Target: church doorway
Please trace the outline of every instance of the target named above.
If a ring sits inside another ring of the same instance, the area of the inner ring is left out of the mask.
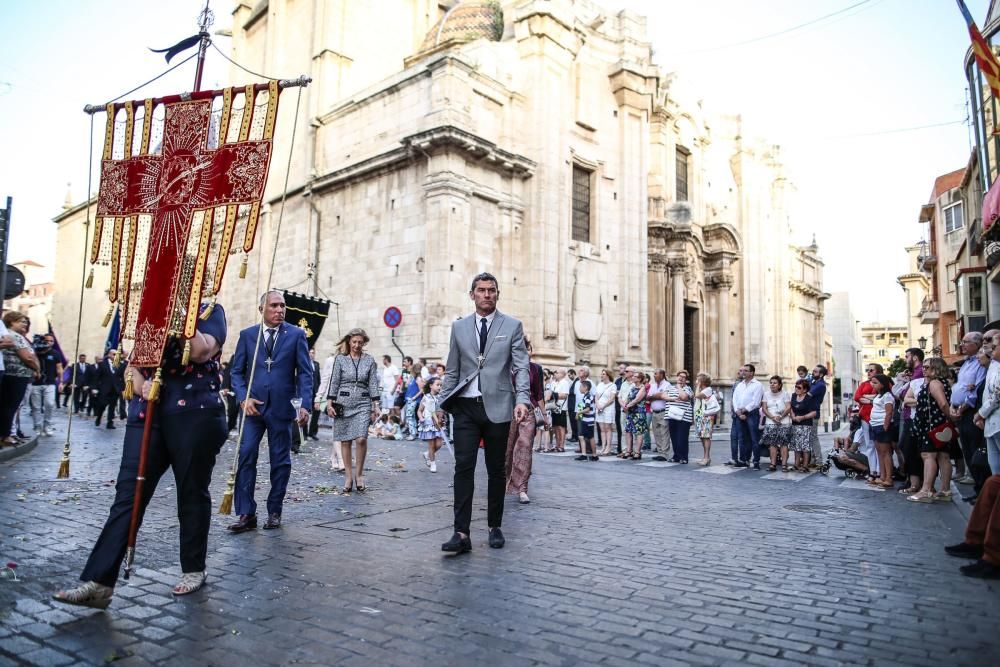
[[[697,342],[699,338],[698,326],[699,322],[699,309],[695,307],[685,306],[683,323],[684,331],[684,346],[683,361],[684,367],[690,374],[690,380],[693,386],[695,375],[701,370],[696,365],[696,360],[699,358],[697,346]]]

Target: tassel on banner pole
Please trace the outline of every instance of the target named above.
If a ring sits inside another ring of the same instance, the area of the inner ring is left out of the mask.
[[[241,264],[240,269],[239,275],[240,279],[245,279],[247,274],[248,264],[248,255],[244,254]]]
[[[57,474],[57,479],[66,479],[69,477],[70,467],[70,456],[69,458],[70,450],[68,442],[64,445],[63,454]]]
[[[185,340],[182,356],[181,365],[187,367],[190,361],[191,345],[190,340]]]
[[[211,315],[214,310],[217,300],[217,295],[213,294],[202,313],[201,312],[200,319],[203,321],[207,321]]]
[[[89,289],[92,288],[94,279],[94,270],[91,266],[90,272],[86,280],[85,287]]]
[[[162,368],[157,368],[152,384],[150,388],[148,402],[152,403],[159,399],[158,398],[162,381]]]
[[[128,372],[126,375],[125,384],[123,392],[123,395],[126,401],[131,401],[134,397],[134,385],[132,373]]]
[[[112,319],[114,311],[114,304],[112,304],[105,316],[103,320],[102,327],[107,327]]]

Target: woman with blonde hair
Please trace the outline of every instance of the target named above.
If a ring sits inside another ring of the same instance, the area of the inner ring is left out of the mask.
[[[362,350],[369,341],[369,337],[363,329],[353,328],[339,341],[327,393],[328,401],[327,413],[333,420],[333,440],[339,441],[345,472],[344,493],[350,493],[355,485],[360,493],[366,490],[363,474],[367,449],[368,427],[378,419],[380,412],[380,373],[373,357]],[[352,467],[352,444],[357,444],[357,456]]]
[[[600,372],[600,383],[596,386],[595,395],[596,421],[600,431],[602,447],[598,454],[600,456],[610,456],[615,422],[615,409],[617,388],[612,379],[611,370],[605,369]]]
[[[712,431],[716,417],[720,410],[720,406],[711,385],[711,378],[706,372],[697,373],[694,394],[694,427],[696,435],[702,443],[704,457],[696,463],[703,466],[708,466],[712,463],[710,456]]]

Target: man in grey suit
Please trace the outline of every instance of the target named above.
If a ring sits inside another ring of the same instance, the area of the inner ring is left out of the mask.
[[[496,310],[499,293],[497,278],[488,273],[481,273],[472,280],[470,296],[475,305],[475,313],[453,323],[443,385],[441,406],[454,417],[453,440],[455,455],[454,494],[455,534],[442,547],[443,551],[461,554],[471,550],[470,528],[475,475],[480,439],[483,443],[488,477],[488,523],[490,548],[503,548],[505,541],[501,528],[505,488],[505,456],[511,418],[518,422],[530,416],[529,369],[521,322]]]

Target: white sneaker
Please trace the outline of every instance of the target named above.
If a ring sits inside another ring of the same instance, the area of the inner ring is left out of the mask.
[[[957,484],[967,485],[971,485],[975,483],[975,479],[967,474],[955,480]]]
[[[423,460],[426,466],[430,467],[431,463],[426,452],[421,452],[421,457]]]
[[[431,461],[429,464],[429,468],[431,473],[436,473],[437,471],[437,466],[436,461]]]
[[[519,497],[519,502],[522,504],[529,504],[530,500],[528,494],[525,492],[520,492]]]
[[[55,435],[55,431],[54,427],[49,427],[44,430],[44,435],[49,436]]]

